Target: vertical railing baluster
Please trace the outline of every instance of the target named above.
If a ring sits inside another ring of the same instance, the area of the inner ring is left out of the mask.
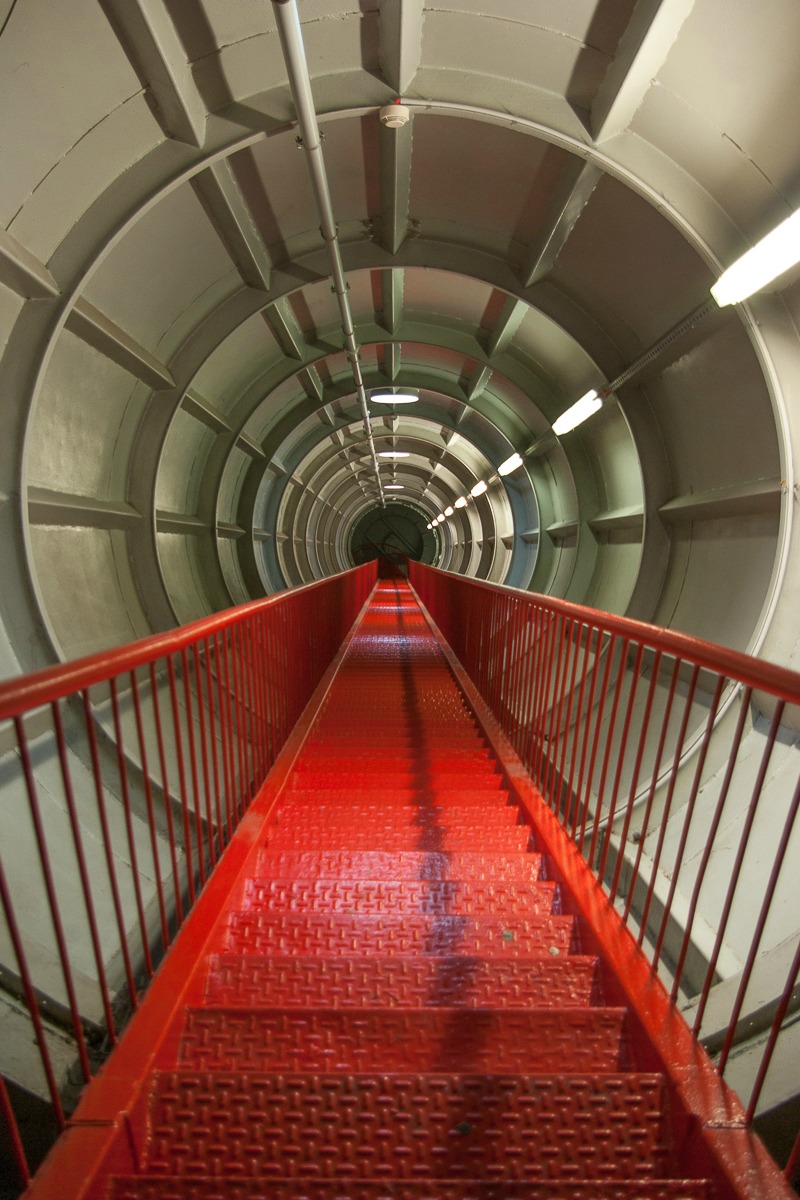
[[[724,684],[724,678],[719,676],[707,718],[699,752],[697,756],[694,772],[678,843],[675,853],[669,887],[662,920],[653,954],[652,969],[656,971],[659,963],[668,926],[675,894],[681,869],[683,865],[686,846],[692,824],[698,794],[701,786],[705,761]]]
[[[175,831],[163,728],[158,691],[158,681],[155,663],[150,663],[149,670],[150,692],[153,705],[153,711],[165,814],[167,825],[176,914],[178,926],[182,925],[184,913],[178,865],[177,842]]]
[[[227,676],[227,667],[225,645],[225,632],[215,632],[214,639],[216,666],[217,696],[220,730],[220,738],[225,790],[225,805],[227,838],[229,842],[236,824],[235,793],[235,775],[234,756],[230,723],[230,711]]]
[[[90,751],[94,787],[101,832],[101,840],[105,857],[122,958],[131,1007],[135,1009],[138,1005],[138,999],[127,934],[127,928],[120,894],[108,819],[95,724],[90,695],[87,688],[82,695],[85,729]]]
[[[563,827],[568,828],[570,800],[570,794],[565,781],[565,773],[568,745],[570,741],[570,731],[572,727],[572,714],[576,688],[580,636],[576,636],[577,622],[569,618],[567,640],[571,665],[569,675],[569,682],[566,686],[566,711],[563,710],[563,691],[557,721],[561,746],[560,756],[554,756],[554,775],[559,781],[558,807],[559,819]]]
[[[204,886],[206,879],[204,844],[202,825],[202,801],[200,790],[195,739],[190,670],[187,649],[183,647],[180,652],[181,672],[183,680],[183,688],[190,774],[192,787],[192,807],[197,855],[197,871],[200,889]]]
[[[569,668],[571,642],[569,632],[572,622],[565,616],[560,625],[558,657],[554,686],[554,693],[551,699],[551,709],[548,733],[548,751],[549,763],[544,783],[543,792],[551,808],[560,819],[559,806],[561,789],[555,794],[556,780],[558,768],[564,695]]]
[[[541,791],[544,787],[545,773],[545,750],[546,734],[545,730],[551,686],[554,650],[557,637],[557,628],[558,618],[549,613],[546,620],[546,630],[542,645],[542,655],[539,666],[540,672],[537,701],[534,718],[536,730],[536,736],[533,769],[534,780]]]
[[[184,840],[184,853],[186,868],[186,883],[189,900],[189,908],[193,906],[196,896],[195,873],[193,859],[190,809],[186,776],[182,724],[180,718],[180,710],[176,674],[173,656],[167,656],[168,686],[175,744],[175,749],[181,810],[181,817]]]
[[[129,852],[131,881],[139,925],[142,955],[148,977],[152,978],[153,966],[141,887],[130,794],[116,679],[112,678],[109,682],[115,737],[118,772],[120,783],[123,813]]]
[[[649,830],[650,818],[658,786],[675,695],[680,674],[681,660],[675,657],[661,723],[661,728],[651,773],[651,778],[642,819],[639,842],[633,867],[633,878],[634,882],[639,878],[642,855]],[[634,896],[634,885],[629,890],[624,911],[623,919],[627,922],[631,913]],[[655,881],[655,869],[654,868],[647,893],[646,911],[642,926],[646,924],[649,901]],[[665,817],[660,824],[661,831],[665,832]],[[654,681],[657,681],[657,672],[654,665]]]
[[[216,852],[220,857],[226,843],[225,830],[225,819],[223,813],[222,778],[220,770],[220,750],[217,743],[217,719],[218,703],[214,685],[214,670],[212,662],[217,654],[213,637],[208,637],[203,640],[204,653],[202,657],[204,664],[208,713],[208,737],[211,759],[211,773],[213,784],[214,810],[216,834]]]
[[[614,656],[619,648],[619,663],[616,676],[608,728],[605,734],[605,748],[603,752],[600,778],[597,791],[595,817],[591,842],[587,860],[592,866],[602,884],[602,869],[594,867],[600,832],[603,821],[603,810],[605,798],[605,790],[614,742],[614,736],[621,695],[621,689],[630,643],[628,639],[615,642],[614,646],[609,648],[608,669],[604,677],[604,684],[607,683]]]
[[[609,900],[612,904],[616,901],[633,812],[636,794],[649,728],[657,685],[658,670],[662,653],[658,651],[655,657],[642,720],[640,725],[638,742],[620,839],[620,847],[616,866],[613,876],[609,893]],[[640,842],[643,835],[640,831]],[[639,655],[639,665],[642,659]]]
[[[693,667],[678,734],[676,740],[664,804],[659,824],[659,830],[651,867],[651,874],[646,894],[637,942],[642,947],[646,936],[650,911],[667,831],[671,815],[673,801],[678,778],[680,762],[686,739],[686,734],[700,672],[699,666]],[[675,668],[676,679],[683,664],[681,660],[676,659]],[[657,963],[650,962],[655,972]]]
[[[117,1038],[106,975],[95,905],[85,853],[69,764],[67,748],[60,703],[56,701],[51,704],[51,711],[62,782],[78,868],[95,964],[98,974],[98,984],[108,1037],[112,1045],[116,1043]]]
[[[610,635],[606,649],[606,659],[594,721],[594,734],[589,758],[588,773],[586,782],[587,792],[587,807],[584,817],[584,829],[588,815],[588,809],[599,751],[611,670],[618,643],[618,636],[615,632]],[[590,865],[594,863],[599,827],[602,816],[602,794],[605,776],[601,765],[601,775],[596,795],[589,851],[584,856]],[[606,763],[606,751],[600,762]],[[582,829],[581,848],[585,842]]]
[[[248,807],[254,793],[256,770],[254,759],[254,749],[252,726],[252,701],[246,643],[246,622],[241,621],[234,628],[236,647],[235,662],[239,665],[237,670],[240,699],[241,726],[243,734],[243,757],[246,775],[246,798]]]
[[[619,745],[616,752],[617,762],[606,825],[597,877],[602,881],[605,874],[610,849],[622,775],[632,719],[643,653],[643,647],[640,643],[636,650],[633,669],[630,675],[630,690]],[[620,681],[626,671],[626,664],[630,649],[630,643],[626,642],[621,653],[620,672]],[[616,716],[615,710],[609,731],[609,740],[613,739]],[[624,841],[620,841],[619,850],[619,863],[624,850]],[[619,700],[620,692],[618,687],[615,705]],[[615,891],[615,886],[610,890]]]
[[[166,951],[170,943],[169,929],[158,845],[158,835],[156,823],[152,785],[150,774],[138,683],[135,670],[129,674],[142,773],[143,786],[148,817],[148,828],[159,912],[163,950]],[[167,797],[165,807],[169,807]]]
[[[591,768],[587,777],[586,772],[591,759],[591,753],[593,720],[596,716],[595,699],[597,684],[600,677],[599,662],[603,640],[603,631],[591,624],[587,629],[587,636],[589,648],[593,655],[591,669],[591,680],[585,715],[583,719],[582,743],[578,782],[576,793],[575,817],[573,837],[582,853],[585,842],[591,798]]]
[[[200,744],[200,764],[202,775],[202,788],[205,801],[205,816],[207,831],[206,843],[208,848],[208,858],[210,870],[216,865],[217,857],[216,852],[215,821],[212,803],[212,789],[209,759],[207,711],[203,687],[204,675],[199,647],[195,641],[191,648],[194,673],[196,703]],[[213,702],[209,692],[208,703],[208,714],[210,719],[210,707]]]
[[[671,998],[673,1002],[677,1000],[683,969],[691,942],[691,938],[700,895],[705,879],[705,875],[718,829],[721,821],[734,771],[745,725],[751,693],[749,688],[743,696],[735,733],[728,756],[728,760],[712,818],[705,834],[705,843],[689,904],[683,938],[676,963]],[[707,972],[707,983],[712,976]]]
[[[594,632],[585,622],[581,621],[578,627],[578,635],[577,639],[582,651],[578,700],[571,746],[570,763],[567,785],[567,794],[569,798],[570,809],[565,822],[565,826],[574,842],[576,835],[581,808],[580,799],[580,783],[575,787],[575,771],[583,756],[585,745],[584,733],[588,718],[584,719],[584,711],[589,712],[591,708],[583,709],[586,698],[586,683],[590,673],[594,679],[594,673],[589,671],[589,664],[591,660],[591,645]]]

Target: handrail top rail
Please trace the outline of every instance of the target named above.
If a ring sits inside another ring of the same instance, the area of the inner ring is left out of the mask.
[[[0,682],[0,720],[10,720],[43,706],[170,655],[220,631],[229,628],[294,596],[311,591],[364,567],[356,567],[349,570],[229,608],[161,633],[153,634],[138,640]]]
[[[561,615],[574,618],[593,628],[645,643],[650,648],[664,652],[725,676],[754,690],[766,691],[785,702],[800,704],[800,672],[693,636],[628,617],[620,616],[561,599],[468,577],[415,562],[414,569],[439,573],[488,592],[508,594]]]

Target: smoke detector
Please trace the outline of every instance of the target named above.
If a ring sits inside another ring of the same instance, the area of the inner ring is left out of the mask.
[[[391,104],[383,107],[379,111],[380,122],[388,128],[401,128],[407,124],[410,118],[410,112],[408,107],[403,105],[399,99]]]

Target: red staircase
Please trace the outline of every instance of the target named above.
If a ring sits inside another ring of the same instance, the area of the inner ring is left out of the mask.
[[[67,1128],[25,1194],[26,1200],[699,1200],[787,1200],[791,1192],[749,1128],[740,1104],[717,1074],[574,845],[563,830],[404,581],[380,583],[362,620],[330,668],[232,837],[115,1051],[87,1089]]]
[[[140,1169],[109,1184],[112,1200],[465,1200],[698,1198],[710,1194],[704,1181],[685,1181],[677,1144],[680,1123],[663,1078],[633,1044],[625,1009],[605,1003],[602,970],[591,943],[537,850],[425,619],[404,583],[381,583],[278,804],[262,834],[256,869],[240,882],[189,983],[189,1006],[163,1044],[127,1130]]]

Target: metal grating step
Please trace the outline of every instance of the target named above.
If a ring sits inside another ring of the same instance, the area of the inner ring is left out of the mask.
[[[259,874],[284,879],[298,877],[305,878],[347,880],[374,879],[442,880],[494,882],[499,885],[510,882],[536,882],[543,877],[543,856],[533,852],[501,854],[459,852],[445,853],[411,851],[389,854],[378,851],[262,851],[258,861]]]
[[[627,1069],[623,1008],[584,1008],[509,1010],[477,1009],[329,1010],[190,1008],[181,1041],[181,1067],[201,1071],[308,1071],[316,1073],[439,1072],[501,1073],[506,1072],[545,1073],[558,1071],[566,1060],[575,1074],[611,1073]]]
[[[423,786],[431,790],[441,786],[454,790],[460,787],[474,791],[479,789],[498,790],[503,787],[503,778],[497,771],[485,766],[468,767],[457,763],[435,766],[420,759],[416,764],[392,763],[391,786],[413,788]],[[372,766],[351,760],[347,766],[337,767],[330,763],[319,764],[294,779],[286,794],[311,788],[334,789],[361,787],[379,790],[388,782],[386,762]]]
[[[496,959],[421,956],[405,957],[243,957],[223,953],[212,960],[206,994],[210,1004],[252,1006],[264,1005],[338,1008],[387,1006],[393,1009],[432,1007],[469,1008],[574,1007],[601,1003],[602,995],[598,961],[594,957],[576,955],[538,958]]]
[[[298,828],[287,823],[278,827],[272,826],[265,832],[269,848],[307,849],[323,842],[327,850],[430,851],[468,851],[479,845],[483,851],[510,852],[527,850],[532,834],[528,826],[518,825],[497,829],[474,822],[444,829],[435,826],[428,829],[410,824],[400,828],[384,828],[379,831],[360,827],[327,829],[322,833],[310,827]]]
[[[560,911],[558,887],[552,880],[527,884],[466,881],[416,881],[387,879],[337,880],[286,880],[273,877],[251,879],[245,888],[244,907],[262,906],[266,909],[310,913],[356,911],[360,914],[460,914],[478,916],[500,913],[526,915],[540,915]]]
[[[499,805],[488,813],[466,809],[444,813],[437,811],[436,806],[415,808],[390,806],[382,809],[379,802],[336,806],[317,807],[310,801],[306,804],[288,805],[275,816],[275,825],[288,825],[296,836],[307,832],[312,845],[320,842],[319,832],[356,825],[362,834],[378,839],[385,834],[394,831],[405,832],[432,826],[439,828],[442,833],[460,830],[471,830],[475,843],[490,819],[493,832],[502,832],[504,828],[515,828],[519,819],[519,811],[511,806]]]
[[[421,746],[417,737],[404,739],[381,739],[379,748],[366,752],[362,749],[358,756],[360,765],[370,769],[381,769],[385,777],[387,755],[391,754],[393,769],[396,764],[414,768],[421,762],[435,769],[448,769],[452,766],[461,771],[473,767],[497,773],[498,768],[488,749],[476,738],[464,739],[460,745],[450,745],[442,738],[443,746],[437,750],[428,737]],[[315,738],[309,745],[297,765],[298,779],[331,761],[351,763],[357,744],[343,744],[341,737],[333,736],[324,741]]]
[[[394,956],[412,954],[518,957],[567,954],[578,951],[575,922],[572,916],[470,918],[454,915],[414,915],[401,918],[378,915],[321,914],[307,915],[253,911],[232,913],[224,940],[224,949],[241,954],[284,954],[360,955],[369,954]]]
[[[696,1180],[584,1180],[532,1183],[455,1182],[446,1180],[428,1180],[336,1181],[268,1178],[242,1179],[187,1178],[159,1176],[148,1178],[118,1178],[113,1181],[109,1200],[709,1200],[708,1183]]]
[[[385,781],[379,789],[343,781],[340,787],[322,786],[308,786],[288,789],[281,805],[281,813],[307,804],[346,807],[354,804],[369,805],[377,814],[389,806],[404,806],[410,809],[437,806],[444,811],[476,806],[486,810],[508,807],[517,813],[519,807],[511,804],[509,794],[505,789],[488,789],[468,783],[462,786],[430,786],[426,780],[421,779],[415,786],[386,785]]]
[[[658,1075],[561,1076],[382,1075],[250,1074],[174,1071],[156,1075],[145,1155],[146,1170],[165,1174],[215,1176],[301,1177],[310,1173],[335,1180],[380,1177],[545,1181],[619,1178],[639,1181],[664,1176],[667,1156],[663,1115],[663,1081]]]

